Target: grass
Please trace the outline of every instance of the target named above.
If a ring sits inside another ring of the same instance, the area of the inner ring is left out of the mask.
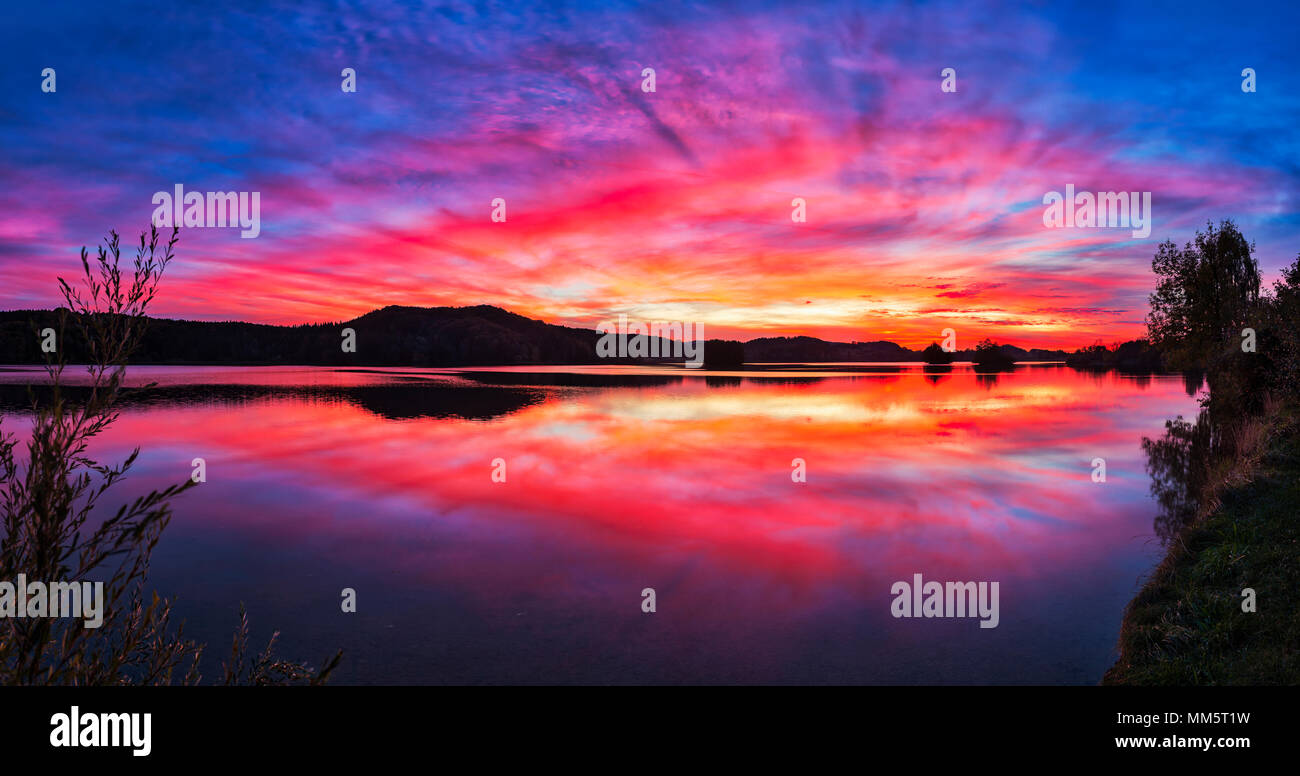
[[[1237,685],[1300,684],[1300,436],[1296,409],[1274,408],[1267,420],[1245,425],[1235,433],[1238,455],[1211,470],[1211,486],[1203,501],[1209,509],[1171,542],[1170,552],[1126,610],[1120,636],[1120,658],[1105,675],[1102,684],[1135,685]],[[1252,588],[1256,595],[1256,612],[1243,612],[1243,589]]]

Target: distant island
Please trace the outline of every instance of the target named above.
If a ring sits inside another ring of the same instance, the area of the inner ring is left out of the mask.
[[[546,323],[488,305],[432,308],[388,306],[344,322],[285,326],[239,322],[208,322],[152,318],[134,364],[394,366],[425,367],[478,366],[574,365],[608,363],[676,363],[682,358],[599,358],[596,353],[598,331]],[[736,368],[745,363],[924,362],[932,365],[971,361],[983,369],[1004,369],[1019,361],[1062,362],[1083,369],[1131,368],[1136,371],[1159,371],[1159,356],[1145,342],[1127,343],[1112,350],[1098,344],[1069,354],[1065,350],[1028,349],[985,341],[975,348],[946,352],[934,345],[919,352],[888,341],[834,342],[806,336],[756,338],[745,342],[710,340],[705,343],[705,366],[712,368]],[[58,326],[58,310],[19,310],[0,312],[0,363],[32,364],[45,362],[37,332]],[[86,354],[69,326],[66,356],[73,362],[84,360]],[[344,352],[340,339],[345,328],[355,331],[356,352]]]

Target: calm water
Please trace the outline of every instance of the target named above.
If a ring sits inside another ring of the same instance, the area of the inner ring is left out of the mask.
[[[176,516],[154,555],[151,584],[177,601],[188,635],[210,643],[206,674],[216,675],[243,600],[259,641],[280,629],[280,655],[317,662],[340,646],[346,653],[336,681],[358,683],[581,682],[1094,683],[1110,663],[1123,608],[1160,556],[1140,439],[1161,433],[1165,418],[1196,413],[1179,377],[1090,376],[1059,366],[1028,366],[988,379],[957,365],[950,374],[924,374],[919,365],[776,367],[758,373],[704,373],[619,367],[477,370],[137,367],[131,377],[160,383],[147,400],[132,402],[94,452],[116,460],[140,444],[142,458],[113,503],[189,477],[193,457],[206,459],[208,481],[175,501]],[[890,586],[917,573],[931,581],[999,581],[1000,626],[982,630],[975,619],[894,619]],[[32,370],[0,369],[4,429],[21,432],[28,420],[20,411]],[[340,590],[357,590],[358,613],[340,612]],[[793,458],[807,461],[807,483],[791,482]],[[657,591],[657,612],[641,612],[641,590]],[[1093,483],[1091,460],[1106,460],[1107,482]],[[506,483],[491,481],[495,458],[506,461]]]

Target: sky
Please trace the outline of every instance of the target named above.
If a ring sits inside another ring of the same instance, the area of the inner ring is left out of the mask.
[[[185,227],[152,313],[166,317],[287,323],[341,321],[389,304],[426,306],[491,304],[552,323],[591,327],[614,318],[702,323],[709,337],[808,335],[843,341],[889,340],[919,348],[952,327],[962,348],[985,337],[1026,346],[1069,347],[1141,336],[1155,248],[1165,238],[1184,244],[1208,220],[1233,219],[1255,246],[1267,282],[1300,253],[1300,55],[1293,43],[1300,7],[1289,3],[699,3],[495,3],[258,2],[208,4],[7,3],[0,45],[0,309],[49,308],[59,303],[56,277],[79,271],[78,251],[116,228],[130,245],[151,224],[156,191],[258,192],[261,234],[249,240],[237,228]],[[1044,195],[1068,186],[1087,192],[1151,192],[1151,232],[1143,238],[1127,228],[1046,227]],[[356,92],[342,90],[344,67],[355,70]],[[1255,70],[1255,92],[1243,92],[1243,68]],[[792,220],[794,198],[805,202],[806,222]],[[505,222],[491,220],[496,198],[505,200]],[[955,70],[955,91],[943,91],[944,68]],[[43,91],[45,68],[55,69],[55,91]],[[645,91],[644,68],[655,70],[654,91]]]

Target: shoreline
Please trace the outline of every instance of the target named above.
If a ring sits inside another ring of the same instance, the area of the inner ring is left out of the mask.
[[[1237,454],[1212,469],[1218,487],[1209,490],[1209,508],[1170,541],[1168,552],[1125,609],[1119,639],[1119,657],[1101,678],[1102,685],[1271,685],[1300,683],[1300,433],[1300,407],[1278,409],[1252,421],[1258,436],[1240,445]]]

